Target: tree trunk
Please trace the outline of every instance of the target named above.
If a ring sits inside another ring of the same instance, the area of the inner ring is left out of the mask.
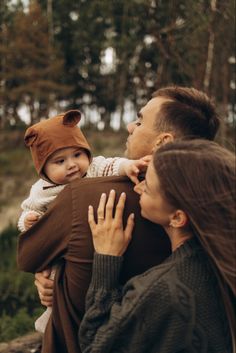
[[[3,129],[5,127],[7,119],[6,105],[5,90],[6,90],[5,83],[5,77],[6,61],[6,57],[3,55],[1,55],[1,85],[0,92],[1,96],[0,107],[1,112],[0,119],[0,128]],[[3,22],[1,26],[1,34],[2,42],[1,44],[3,47],[7,47],[7,27],[5,23]]]
[[[125,90],[127,79],[127,75],[126,68],[124,67],[121,73],[119,81],[118,90],[118,98],[119,116],[119,125],[120,127],[123,126],[124,105],[125,103]]]
[[[226,147],[230,147],[228,146],[227,135],[227,130],[228,122],[227,124],[228,112],[228,93],[229,89],[228,80],[228,69],[227,60],[222,67],[221,73],[223,89],[223,93],[222,102],[220,110],[221,115],[222,119],[221,125],[219,133],[219,137],[218,139],[220,144]]]
[[[105,112],[101,114],[101,121],[105,122],[104,123],[104,130],[110,129],[111,116],[110,111],[109,113],[106,109]]]
[[[49,41],[50,45],[53,46],[54,37],[53,28],[53,12],[52,1],[54,0],[47,0],[47,11],[48,25]]]
[[[209,31],[209,36],[208,47],[206,63],[205,72],[203,83],[203,87],[205,92],[209,95],[210,79],[211,81],[212,68],[214,56],[215,37],[214,30],[214,26],[216,10],[217,0],[211,0],[211,7],[212,17],[210,22]]]
[[[120,56],[121,63],[120,67],[121,71],[120,71],[118,87],[117,91],[118,95],[117,99],[118,107],[120,113],[119,116],[119,122],[120,128],[123,124],[124,105],[125,103],[125,91],[127,79],[128,56],[127,50],[129,49],[127,48],[123,48],[123,49]],[[124,6],[122,20],[122,25],[121,40],[122,44],[127,36],[126,30],[126,26],[128,15],[128,9],[129,5],[128,1],[124,1]]]

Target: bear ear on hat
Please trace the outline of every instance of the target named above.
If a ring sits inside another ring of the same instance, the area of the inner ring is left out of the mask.
[[[74,126],[78,124],[81,118],[81,112],[78,110],[71,110],[67,112],[66,112],[63,118],[63,125],[65,125]]]
[[[31,128],[27,130],[24,137],[24,141],[26,146],[28,147],[32,146],[34,142],[37,138],[38,134],[33,130]]]

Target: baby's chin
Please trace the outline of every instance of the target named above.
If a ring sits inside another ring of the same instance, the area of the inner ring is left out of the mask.
[[[68,183],[69,183],[75,180],[83,178],[82,177],[82,175],[80,174],[74,174],[76,175],[72,175],[72,176],[68,178]]]

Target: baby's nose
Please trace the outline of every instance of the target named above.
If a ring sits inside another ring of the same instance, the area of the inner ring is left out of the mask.
[[[68,160],[68,168],[72,168],[76,166],[76,164],[74,160],[73,159],[69,159],[71,160]]]

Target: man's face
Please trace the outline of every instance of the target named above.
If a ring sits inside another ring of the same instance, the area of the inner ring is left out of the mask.
[[[129,134],[126,144],[125,156],[130,159],[138,159],[143,157],[146,155],[152,154],[158,135],[158,133],[155,129],[155,125],[158,118],[158,114],[160,110],[162,104],[168,100],[162,97],[155,97],[150,100],[140,111],[137,115],[137,120],[128,124],[127,127]]]

